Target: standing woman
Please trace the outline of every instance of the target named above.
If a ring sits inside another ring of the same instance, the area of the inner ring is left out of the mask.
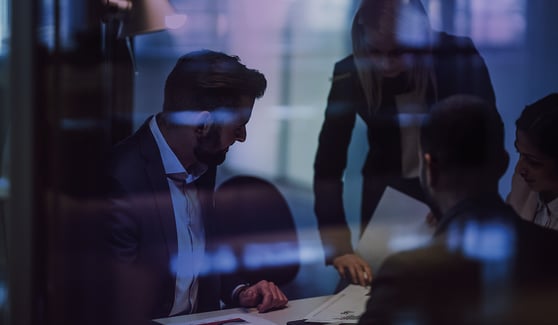
[[[319,137],[319,143],[314,164],[314,178],[315,210],[326,257],[326,264],[334,266],[342,277],[362,285],[368,284],[372,278],[370,267],[362,258],[354,253],[343,204],[343,176],[347,161],[347,153],[357,115],[366,123],[369,146],[367,157],[362,170],[363,180],[361,214],[361,233],[369,221],[387,185],[425,202],[418,178],[418,127],[423,116],[435,102],[451,95],[461,93],[477,95],[495,104],[495,97],[488,71],[483,60],[469,38],[453,36],[432,30],[425,9],[419,0],[362,0],[352,23],[352,54],[335,64],[325,117]]]
[[[558,93],[552,93],[530,105],[527,105],[516,122],[516,137],[515,146],[520,156],[512,179],[512,188],[507,200],[522,218],[547,228],[558,230]]]

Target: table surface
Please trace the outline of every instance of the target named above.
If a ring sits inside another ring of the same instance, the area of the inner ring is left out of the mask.
[[[284,325],[289,321],[301,319],[323,303],[331,296],[321,296],[315,297],[289,301],[288,305],[286,308],[266,313],[260,313],[254,308],[237,308],[227,309],[203,313],[157,319],[153,320],[162,324],[179,324],[216,317],[223,316],[230,314],[246,313],[256,317],[260,317],[279,325]]]

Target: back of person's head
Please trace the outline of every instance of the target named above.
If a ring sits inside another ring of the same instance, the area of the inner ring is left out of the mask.
[[[504,125],[495,107],[483,99],[470,95],[455,95],[441,101],[435,105],[424,121],[421,127],[421,148],[422,154],[429,153],[433,163],[437,165],[439,170],[453,175],[468,177],[472,176],[489,181],[497,181],[505,171],[508,161],[508,156],[504,146]]]
[[[201,50],[186,54],[179,58],[175,66],[167,78],[164,91],[164,97],[163,112],[174,112],[187,110],[194,111],[212,111],[218,108],[235,108],[239,103],[242,97],[247,96],[255,99],[262,97],[267,86],[267,82],[263,74],[256,70],[247,68],[237,56],[233,56],[218,52],[207,50]]]
[[[532,144],[543,154],[553,159],[558,169],[558,93],[552,93],[525,107],[520,116],[516,122],[516,128],[526,134]]]

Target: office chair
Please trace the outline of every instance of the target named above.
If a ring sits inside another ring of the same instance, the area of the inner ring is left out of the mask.
[[[295,278],[300,268],[299,242],[293,217],[285,198],[275,186],[269,182],[260,178],[249,176],[235,176],[220,184],[215,193],[215,215],[220,229],[219,233],[221,237],[232,249],[238,263],[237,274],[241,275],[251,283],[255,283],[261,280],[271,281],[280,286],[287,284]]]

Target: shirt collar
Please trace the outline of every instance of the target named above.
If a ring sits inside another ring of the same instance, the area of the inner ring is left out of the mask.
[[[445,232],[449,226],[449,224],[470,212],[479,212],[484,210],[497,209],[507,206],[506,205],[498,194],[487,195],[465,199],[444,213],[436,228],[434,236],[440,235],[440,234]]]
[[[558,218],[558,198],[556,198],[547,204],[548,208],[552,214],[553,216],[557,216]]]
[[[161,132],[156,121],[157,120],[156,115],[153,115],[149,123],[149,126],[159,150],[164,169],[166,175],[177,174],[185,174],[185,179],[186,183],[193,182],[203,175],[208,169],[206,165],[199,163],[195,164],[189,168],[189,172],[186,170],[168,144]]]
[[[548,203],[545,203],[542,199],[540,195],[538,195],[538,206],[544,206],[549,217],[554,218],[552,219],[558,218],[558,198],[553,199],[553,200]]]

